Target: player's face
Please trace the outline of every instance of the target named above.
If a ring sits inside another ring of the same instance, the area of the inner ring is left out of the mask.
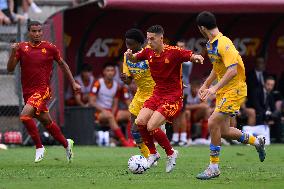
[[[85,81],[90,79],[92,73],[88,71],[83,71],[81,74],[83,80],[85,80]]]
[[[141,48],[141,44],[135,40],[133,39],[126,39],[125,41],[127,49],[129,49],[133,51],[133,53],[134,53],[138,52]]]
[[[210,38],[207,36],[206,29],[204,27],[198,26],[198,28],[201,34],[207,39]]]
[[[107,67],[106,67],[103,72],[104,77],[109,80],[112,80],[114,78],[115,74],[115,68],[111,66]]]
[[[265,83],[265,89],[268,90],[266,91],[270,93],[274,88],[275,84],[275,81],[272,79],[268,79]]]
[[[29,36],[33,43],[34,42],[40,42],[42,38],[43,34],[42,27],[41,25],[34,25],[30,27]]]
[[[180,48],[185,49],[186,45],[185,47],[185,42],[178,41],[176,45],[176,46]]]
[[[147,32],[147,41],[149,46],[150,44],[150,46],[153,50],[157,50],[157,49],[161,48],[161,47],[163,44],[163,35],[159,34],[151,33]]]

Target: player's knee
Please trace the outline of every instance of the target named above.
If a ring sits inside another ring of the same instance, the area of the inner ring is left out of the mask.
[[[137,119],[136,117],[135,124],[139,126],[140,125],[147,125],[147,120],[143,118],[138,117]]]
[[[154,123],[148,122],[147,126],[147,130],[150,131],[152,131],[156,129],[156,125]]]

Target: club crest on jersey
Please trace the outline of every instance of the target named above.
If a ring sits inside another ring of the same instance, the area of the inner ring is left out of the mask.
[[[28,51],[28,46],[25,46],[24,52],[25,50],[25,52]]]
[[[42,51],[42,53],[46,54],[46,52],[47,52],[45,48],[43,48]]]
[[[169,63],[170,62],[168,58],[166,58],[165,61],[165,63]]]

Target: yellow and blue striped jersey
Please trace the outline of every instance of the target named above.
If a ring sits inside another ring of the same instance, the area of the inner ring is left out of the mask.
[[[245,74],[245,69],[244,64],[241,57],[239,53],[233,44],[232,41],[221,33],[219,33],[213,40],[209,41],[206,45],[208,53],[209,58],[211,62],[213,65],[213,69],[217,76],[217,80],[220,81],[226,72],[229,67],[233,66],[237,66],[237,75],[226,85],[217,92],[217,94],[221,94],[231,90],[237,89],[238,90],[242,89],[243,92],[244,88],[246,91]]]
[[[131,76],[134,79],[137,86],[137,90],[147,92],[152,92],[153,89],[155,85],[155,83],[151,75],[149,64],[147,60],[144,60],[136,63],[132,63],[132,62],[126,59],[126,57],[124,57],[123,68],[123,74],[124,72],[127,76]]]

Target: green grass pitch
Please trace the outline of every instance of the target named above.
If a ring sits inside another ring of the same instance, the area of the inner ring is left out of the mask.
[[[158,166],[140,175],[136,175],[132,174],[127,171],[127,164],[128,158],[132,155],[139,154],[138,149],[134,148],[109,148],[87,147],[75,146],[74,150],[75,156],[74,160],[70,165],[66,161],[64,148],[58,147],[46,147],[47,151],[45,158],[42,162],[37,164],[33,163],[34,157],[34,148],[30,147],[25,147],[11,148],[6,151],[0,150],[0,189],[12,188],[21,189],[31,189],[35,188],[40,189],[47,188],[51,189],[64,188],[92,188],[99,189],[103,188],[112,189],[125,189],[129,188],[138,189],[162,189],[166,188],[175,189],[196,189],[203,188],[222,189],[226,188],[233,189],[271,189],[284,188],[284,145],[273,145],[267,147],[267,158],[263,163],[259,162],[257,154],[253,146],[230,146],[222,147],[221,156],[221,177],[207,181],[200,181],[195,178],[196,174],[203,170],[208,165],[208,147],[201,147],[177,148],[180,153],[175,171],[169,174],[165,173],[165,155],[160,147],[159,151],[162,156]]]

